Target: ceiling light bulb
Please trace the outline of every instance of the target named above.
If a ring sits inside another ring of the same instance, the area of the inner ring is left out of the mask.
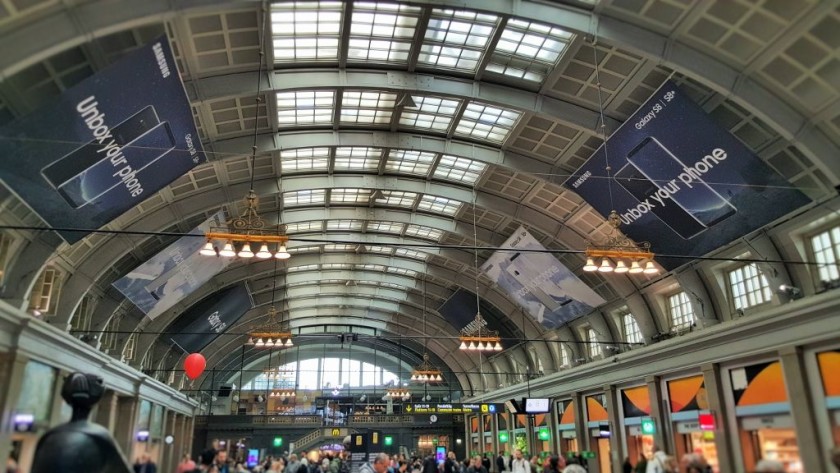
[[[658,268],[654,265],[653,261],[648,261],[645,266],[643,272],[646,274],[654,274],[659,272]]]
[[[417,375],[415,374],[413,374],[410,379],[412,380],[410,381],[417,381],[418,379],[417,380]]]
[[[467,349],[468,350],[475,350],[476,348],[475,344],[472,341],[468,344]]]
[[[258,338],[254,346],[261,347],[265,346],[265,343],[262,338]]]
[[[266,340],[265,346],[268,347],[272,347],[275,345],[273,339],[270,338]]]
[[[629,271],[629,268],[623,260],[619,260],[616,265],[615,270],[616,273],[625,273]]]
[[[239,257],[244,258],[250,258],[254,257],[254,253],[252,251],[250,247],[250,244],[246,242],[242,247],[238,254]]]
[[[216,254],[215,249],[212,242],[208,240],[204,246],[199,252],[201,255],[208,256],[215,256]]]
[[[494,349],[496,351],[502,351],[503,348],[500,342],[496,342]]]
[[[463,340],[460,345],[459,349],[463,350],[467,350],[467,346],[465,342]]]
[[[604,258],[601,263],[600,267],[598,269],[599,272],[605,272],[603,273],[612,272],[614,269],[610,261],[606,258]]]
[[[253,345],[254,343],[254,339],[251,337],[249,337],[246,343],[246,345]]]
[[[262,244],[259,250],[255,255],[258,258],[263,259],[267,259],[271,257],[272,256],[267,244]]]
[[[285,244],[281,244],[278,249],[275,255],[275,258],[283,260],[288,259],[289,259],[291,255],[288,252]]]
[[[227,257],[232,257],[236,256],[236,252],[233,249],[233,247],[232,242],[228,241],[224,246],[223,248],[219,253],[220,256]]]
[[[288,338],[285,344],[286,347],[290,347],[294,345],[291,338]]]
[[[633,261],[629,270],[629,273],[633,274],[637,274],[643,272],[643,268],[640,266],[638,261]]]
[[[589,257],[588,257],[585,265],[583,268],[584,271],[591,272],[598,270],[598,266],[594,262],[593,258]]]

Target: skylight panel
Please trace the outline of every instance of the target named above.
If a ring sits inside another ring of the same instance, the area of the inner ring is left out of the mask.
[[[418,195],[418,194],[412,192],[389,190],[383,190],[381,198],[376,199],[376,204],[409,208],[413,207]]]
[[[361,231],[363,222],[361,220],[347,219],[343,219],[341,220],[331,220],[327,221],[327,229],[332,231],[338,230]]]
[[[283,193],[283,202],[284,206],[288,207],[306,205],[325,204],[325,189],[308,189],[304,190]]]
[[[331,124],[333,120],[334,96],[336,91],[328,90],[326,91],[298,91],[277,93],[277,109],[279,126]]]
[[[409,249],[401,248],[397,248],[395,251],[395,256],[397,256],[415,259],[422,260],[426,260],[428,255],[425,253]]]
[[[355,270],[376,271],[384,272],[387,268],[383,265],[373,264],[355,264],[354,267]]]
[[[321,270],[348,270],[352,268],[352,265],[348,263],[325,263],[321,265]],[[329,246],[336,246],[334,245],[326,245]]]
[[[366,232],[372,232],[394,234],[401,234],[405,224],[400,223],[383,221],[370,221],[367,223]]]
[[[338,188],[331,191],[330,200],[330,204],[355,203],[366,204],[370,201],[371,191],[367,189],[345,188]]]
[[[286,233],[289,234],[295,233],[314,232],[321,232],[323,225],[322,221],[317,220],[315,221],[311,221],[288,224],[286,226]]]
[[[304,61],[325,61],[338,59],[339,41],[343,8],[342,2],[324,1],[300,2],[276,3],[271,5],[272,38],[275,63],[290,63]]]
[[[474,72],[488,43],[496,28],[498,17],[474,12],[437,9],[433,9],[418,59],[419,63],[435,67],[442,67],[470,72]]]
[[[308,271],[317,270],[319,265],[315,264],[308,264],[310,265],[305,265],[295,266],[287,268],[287,272],[293,272]]]
[[[386,247],[378,245],[365,245],[365,251],[369,253],[379,254],[383,254],[392,255],[393,249],[389,247]]]
[[[355,251],[356,245],[348,244],[328,244],[324,246],[324,252],[350,252]]]
[[[365,147],[337,147],[335,154],[334,171],[374,171],[378,170],[382,151],[380,148]]]
[[[373,124],[386,125],[390,123],[397,97],[395,93],[368,91],[344,91],[342,98],[340,122],[344,123],[355,124]]]
[[[354,3],[351,23],[348,56],[348,61],[366,61],[404,63],[408,62],[411,46],[421,9],[413,6],[387,3],[361,3]]]
[[[561,55],[573,38],[573,34],[562,29],[543,24],[521,20],[511,19],[507,24],[494,51],[490,62],[487,67],[488,71],[533,81],[542,82],[554,66]]]
[[[463,204],[459,201],[438,196],[424,195],[421,199],[416,209],[434,213],[438,213],[450,216],[455,215],[462,205]]]
[[[398,274],[412,277],[416,277],[418,273],[416,271],[408,269],[395,267],[388,267],[386,271],[390,273]]]
[[[443,236],[443,231],[430,227],[415,225],[409,225],[406,229],[405,236],[413,236],[432,240],[437,241]]]
[[[443,155],[435,168],[434,177],[440,179],[454,181],[469,184],[474,184],[480,177],[487,167],[485,163],[478,161],[465,158],[447,155]]]
[[[434,153],[409,150],[399,150],[391,149],[386,163],[385,170],[389,172],[419,175],[424,176],[428,175],[430,169],[436,157]]]
[[[320,252],[321,247],[318,245],[311,245],[307,246],[290,247],[287,251],[292,254],[299,253]]]
[[[461,102],[457,100],[444,99],[436,97],[422,96],[411,96],[417,107],[412,109],[404,109],[400,117],[400,124],[411,127],[442,132],[446,132],[449,128],[453,118]]]
[[[329,148],[322,147],[316,148],[307,148],[287,150],[280,151],[281,170],[283,174],[291,173],[317,171],[327,171],[329,163]]]
[[[455,134],[472,138],[499,143],[503,143],[509,133],[520,117],[521,113],[511,110],[504,109],[477,102],[471,102],[467,106],[465,111],[455,130]]]
[[[400,285],[398,284],[387,282],[380,282],[376,284],[381,287],[395,289],[401,290],[405,290],[405,286]]]

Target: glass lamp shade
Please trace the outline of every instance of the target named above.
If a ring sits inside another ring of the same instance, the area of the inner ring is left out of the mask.
[[[275,258],[282,260],[289,259],[291,255],[288,252],[285,244],[281,244],[275,254]]]
[[[597,271],[598,267],[595,263],[593,259],[594,258],[588,257],[585,265],[582,269],[585,271],[590,272]]]
[[[625,273],[629,271],[629,268],[623,260],[619,260],[616,265],[615,270],[616,273]]]
[[[629,273],[633,274],[637,274],[643,272],[643,268],[640,265],[638,261],[633,261],[630,266]]]
[[[463,341],[462,341],[459,348],[461,350],[467,350],[468,348],[465,342]]]
[[[232,257],[236,256],[236,252],[234,251],[232,242],[228,241],[224,246],[222,250],[219,253],[220,256],[227,257]]]
[[[612,272],[614,269],[611,263],[608,259],[604,258],[601,263],[601,264],[598,269],[599,272],[605,272],[603,273]]]
[[[215,249],[211,241],[207,241],[203,248],[198,252],[202,255],[207,256],[215,256],[216,254]]]
[[[645,265],[643,272],[646,274],[654,274],[659,272],[658,268],[656,268],[656,267],[652,261],[648,261]]]
[[[262,259],[267,259],[271,257],[272,255],[268,248],[268,244],[262,244],[259,250],[255,255],[257,258]]]
[[[254,257],[254,253],[251,249],[250,244],[246,242],[238,253],[238,256],[242,258],[250,258]]]

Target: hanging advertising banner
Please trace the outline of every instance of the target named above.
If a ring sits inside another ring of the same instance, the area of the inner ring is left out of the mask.
[[[150,318],[154,319],[190,294],[230,264],[232,259],[199,255],[199,250],[206,244],[203,238],[185,236],[172,243],[165,249],[123,277],[111,284]],[[189,233],[200,234],[208,232],[211,227],[223,227],[225,224],[224,213],[220,211],[194,229]]]
[[[808,203],[809,199],[752,153],[743,143],[718,124],[673,83],[668,81],[632,116],[592,156],[564,185],[573,190],[605,217],[614,209],[622,219],[621,231],[637,242],[649,241],[655,253],[692,256],[704,255]],[[669,271],[689,260],[657,257],[657,262]]]
[[[603,299],[562,264],[524,228],[520,226],[514,234],[481,266],[481,270],[501,288],[516,300],[518,304],[547,329],[557,328],[587,313],[592,309],[604,303]]]
[[[54,102],[0,129],[0,180],[50,226],[60,228],[98,228],[140,203],[197,165],[206,161],[196,129],[190,105],[167,39],[162,36],[67,90]],[[71,244],[85,237],[86,232],[58,231],[62,238]]]
[[[244,282],[237,285],[209,296],[179,316],[173,324],[166,331],[176,333],[170,337],[172,341],[188,352],[199,352],[235,323],[254,306],[250,291]]]

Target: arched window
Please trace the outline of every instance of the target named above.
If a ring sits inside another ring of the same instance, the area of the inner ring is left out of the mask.
[[[243,386],[243,390],[259,390],[289,388],[312,390],[331,388],[352,387],[369,387],[398,382],[398,377],[395,373],[374,364],[346,358],[325,357],[327,358],[314,358],[290,362],[271,370],[280,374],[270,381],[266,373],[262,373]]]

